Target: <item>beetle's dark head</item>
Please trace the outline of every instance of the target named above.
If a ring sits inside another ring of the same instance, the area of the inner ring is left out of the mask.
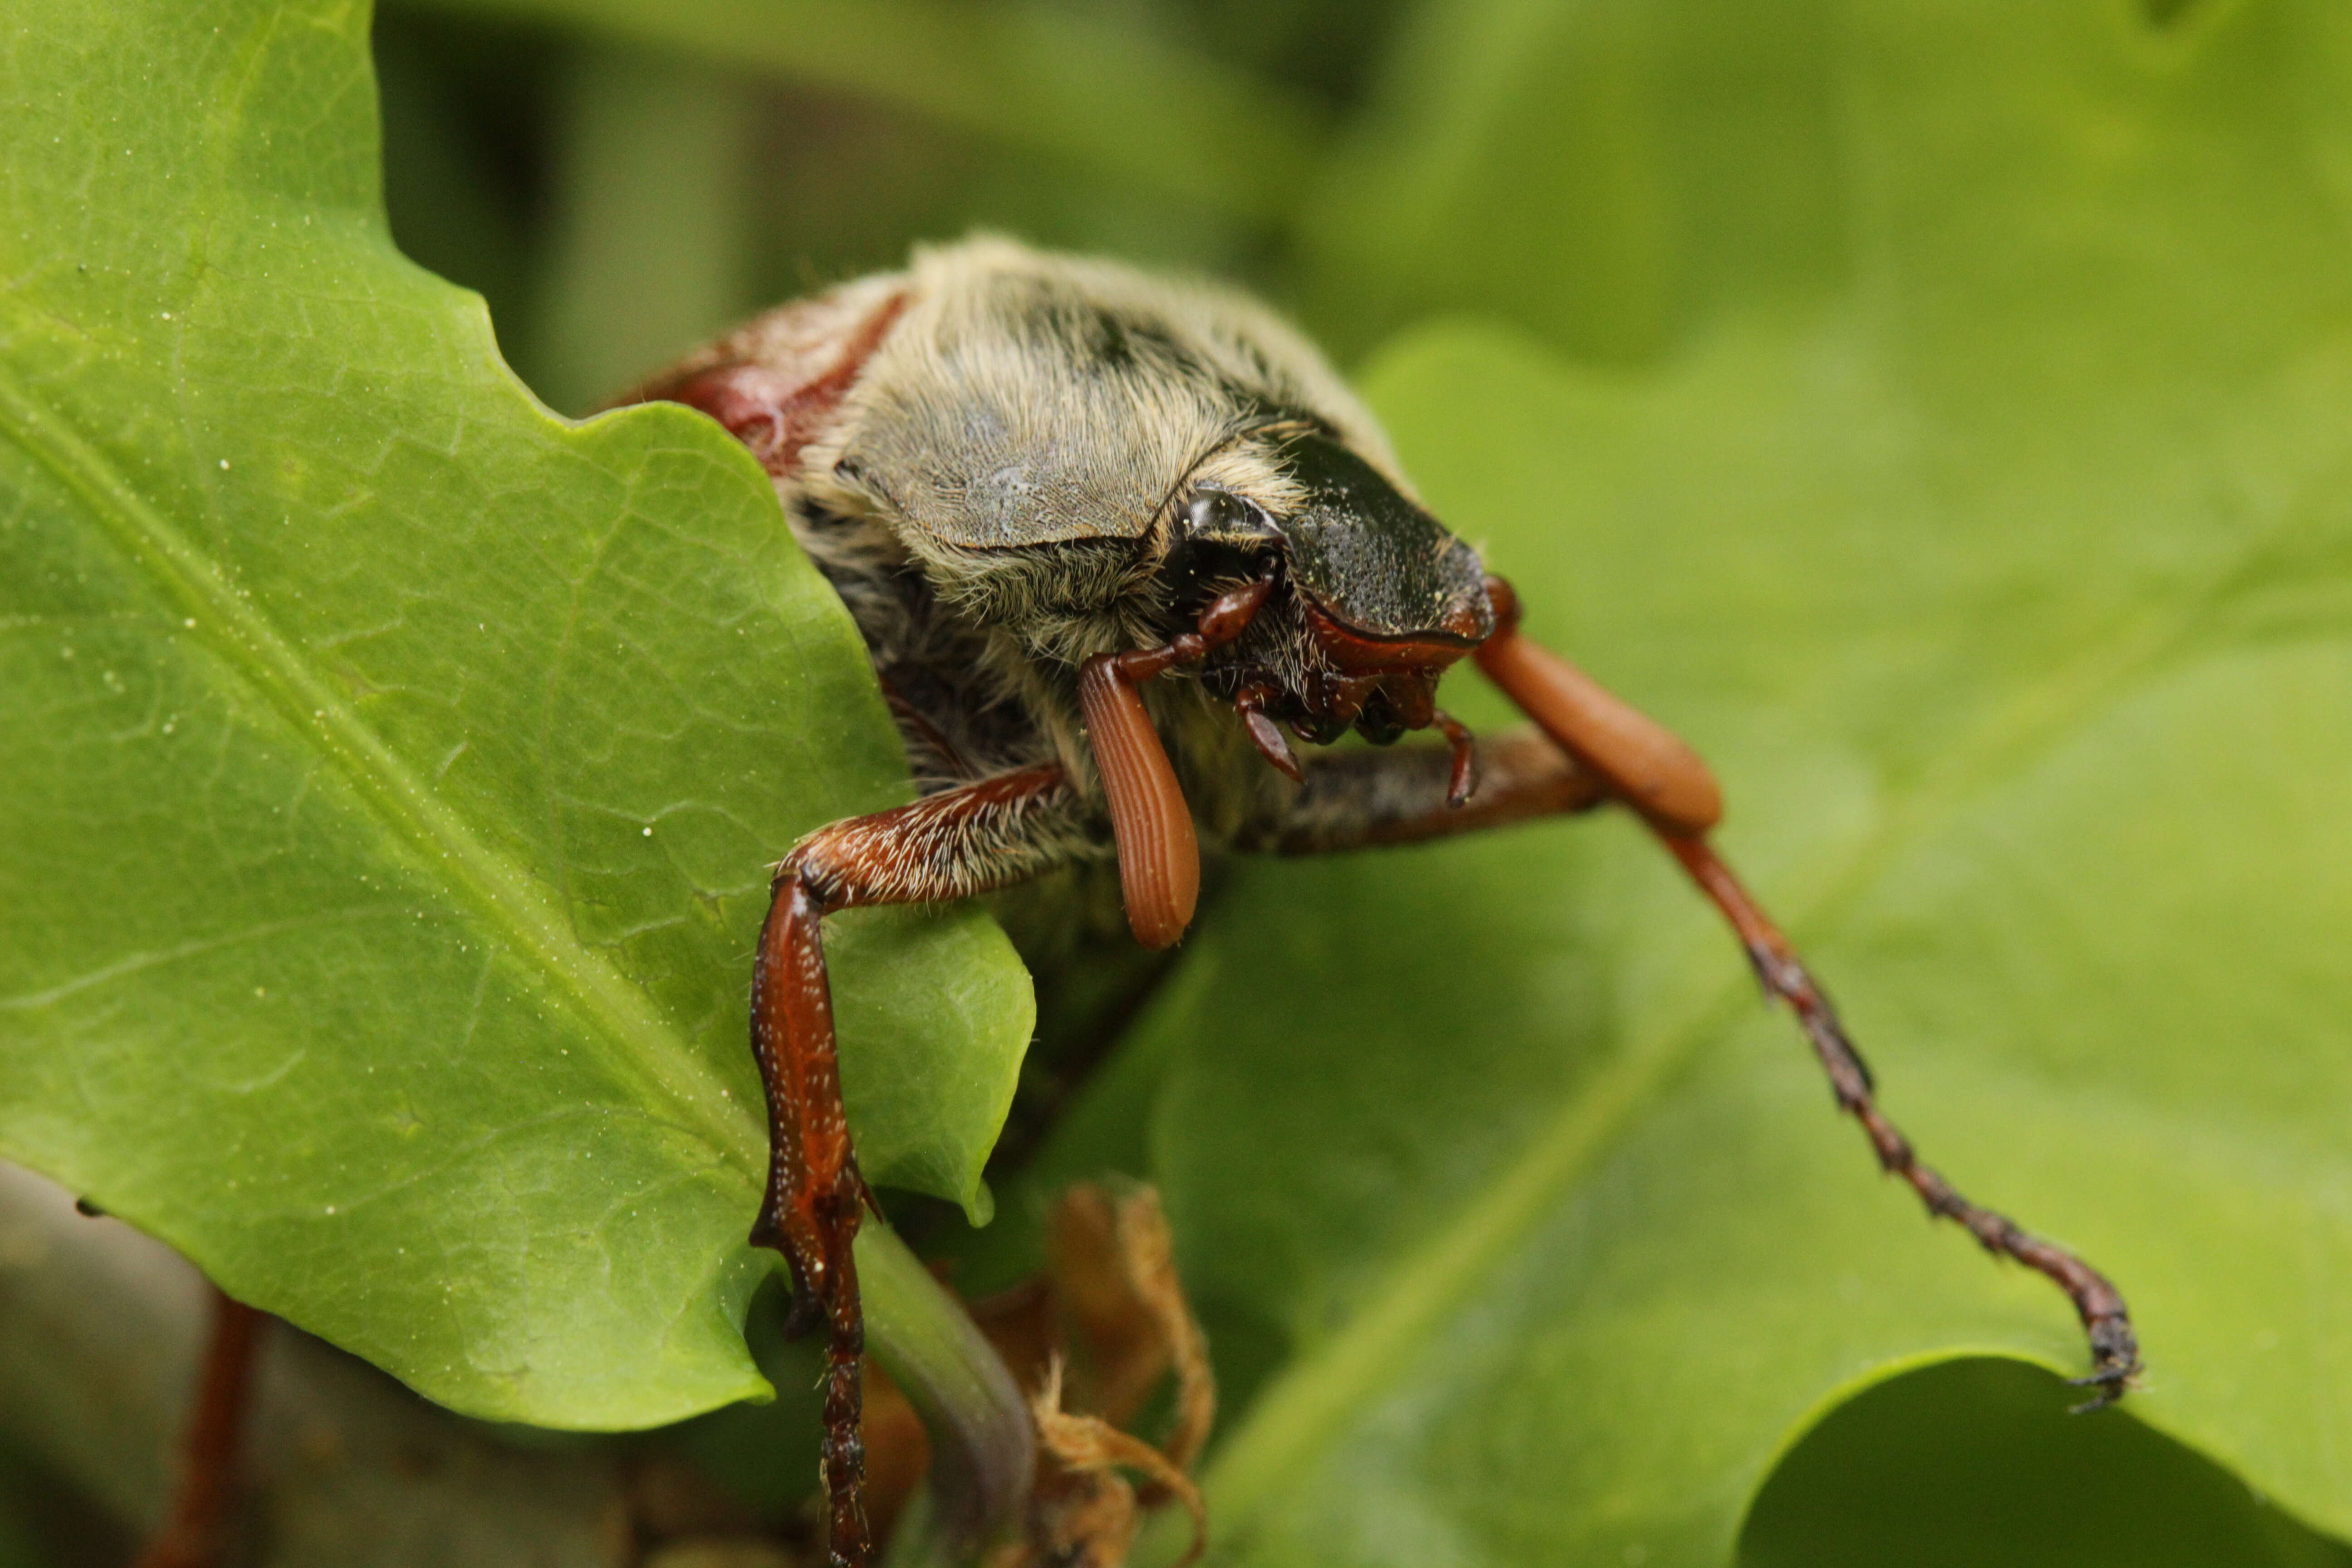
[[[1237,489],[1205,480],[1180,496],[1167,572],[1180,616],[1224,586],[1271,574],[1276,589],[1242,638],[1210,658],[1202,678],[1223,696],[1242,696],[1312,742],[1334,742],[1351,727],[1379,744],[1433,722],[1435,689],[1443,671],[1492,635],[1496,624],[1479,558],[1354,451],[1322,430],[1292,426],[1266,446],[1284,499],[1265,505]]]

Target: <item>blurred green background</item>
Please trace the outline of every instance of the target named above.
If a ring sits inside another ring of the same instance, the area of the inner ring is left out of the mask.
[[[972,0],[482,0],[482,4],[385,4],[376,23],[390,218],[408,255],[485,296],[509,362],[553,408],[576,414],[754,309],[898,260],[910,243],[991,226],[1038,243],[1214,273],[1266,293],[1349,365],[1404,328],[1448,315],[1497,320],[1586,364],[1633,369],[1667,362],[1727,311],[1797,312],[1851,286],[1847,168],[1837,132],[1833,6],[1705,0],[1114,0],[1061,7]],[[2300,1529],[2226,1472],[2125,1418],[2068,1419],[2047,1374],[2002,1362],[1963,1362],[1902,1376],[1832,1415],[1787,1457],[1751,1513],[1741,1553],[1752,1564],[2342,1563],[2352,1554]],[[2235,7],[2196,0],[2115,0],[2118,17],[2159,48],[2189,48]]]
[[[751,310],[836,279],[902,263],[910,242],[992,226],[1045,244],[1236,276],[1303,308],[1291,233],[1340,124],[1370,96],[1407,10],[1395,0],[1252,5],[1236,0],[1045,8],[982,4],[383,6],[375,26],[385,118],[386,193],[396,237],[416,260],[485,294],[509,361],[557,408],[575,412]],[[1352,346],[1377,340],[1380,326],[1365,322]]]
[[[643,5],[634,0],[492,0],[381,8],[376,30],[386,125],[387,197],[396,235],[416,259],[485,293],[509,360],[558,408],[578,409],[747,311],[827,281],[900,262],[909,242],[994,226],[1042,243],[1238,278],[1284,305],[1343,361],[1435,314],[1503,315],[1580,358],[1629,364],[1659,358],[1727,302],[1823,295],[1842,279],[1829,7],[1814,4],[1504,4],[1490,0],[1116,0],[1063,6],[953,0]]]

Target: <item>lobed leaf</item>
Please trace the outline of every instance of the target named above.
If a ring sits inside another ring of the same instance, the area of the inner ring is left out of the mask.
[[[320,0],[288,5],[65,4],[23,14],[0,48],[0,100],[22,106],[0,206],[0,1152],[47,1172],[184,1250],[230,1290],[365,1355],[457,1409],[559,1426],[642,1426],[765,1391],[739,1333],[744,1300],[766,1264],[742,1244],[764,1172],[764,1131],[743,1033],[748,970],[771,861],[814,825],[907,797],[904,763],[853,627],[786,533],[765,477],[722,431],[679,408],[642,408],[574,426],[540,408],[498,360],[479,302],[404,262],[381,219],[364,6]],[[869,1176],[982,1206],[979,1176],[1030,1029],[1026,978],[986,920],[965,913],[844,920],[834,942],[848,1094]]]

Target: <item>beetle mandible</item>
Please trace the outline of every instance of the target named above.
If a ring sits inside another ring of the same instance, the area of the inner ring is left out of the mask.
[[[858,1366],[864,1335],[851,1244],[869,1201],[843,1113],[821,930],[826,913],[860,905],[941,901],[1004,891],[1066,866],[1115,866],[1128,925],[1147,947],[1175,942],[1195,911],[1201,836],[1225,850],[1318,853],[1412,841],[1619,803],[1636,812],[1730,923],[1767,994],[1788,1005],[1881,1163],[1988,1249],[2037,1268],[2065,1290],[2090,1338],[2095,1405],[2116,1399],[2140,1367],[2135,1334],[2117,1289],[2080,1258],[1962,1199],[1875,1107],[1869,1072],[1804,964],[1707,843],[1721,809],[1715,780],[1684,742],[1520,632],[1515,595],[1420,505],[1375,422],[1307,341],[1265,308],[1237,293],[983,237],[916,252],[908,267],[772,310],[622,399],[678,401],[710,414],[748,447],[772,478],[793,535],[841,595],[866,643],[923,792],[911,805],[825,826],[791,847],[778,867],[754,971],[751,1037],[769,1102],[772,1171],[751,1238],[790,1261],[798,1323],[828,1331],[824,1461],[833,1563],[863,1568],[872,1552],[862,1511]],[[1440,674],[1466,658],[1535,722],[1481,741],[1434,705]],[[1447,744],[1307,752],[1352,730],[1380,747],[1432,728]]]

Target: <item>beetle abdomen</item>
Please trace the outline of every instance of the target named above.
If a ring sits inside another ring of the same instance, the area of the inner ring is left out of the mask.
[[[748,447],[773,477],[785,478],[796,473],[803,452],[828,431],[854,386],[907,308],[910,295],[904,274],[864,279],[772,310],[614,401],[614,405],[672,400],[696,408],[716,419]]]

